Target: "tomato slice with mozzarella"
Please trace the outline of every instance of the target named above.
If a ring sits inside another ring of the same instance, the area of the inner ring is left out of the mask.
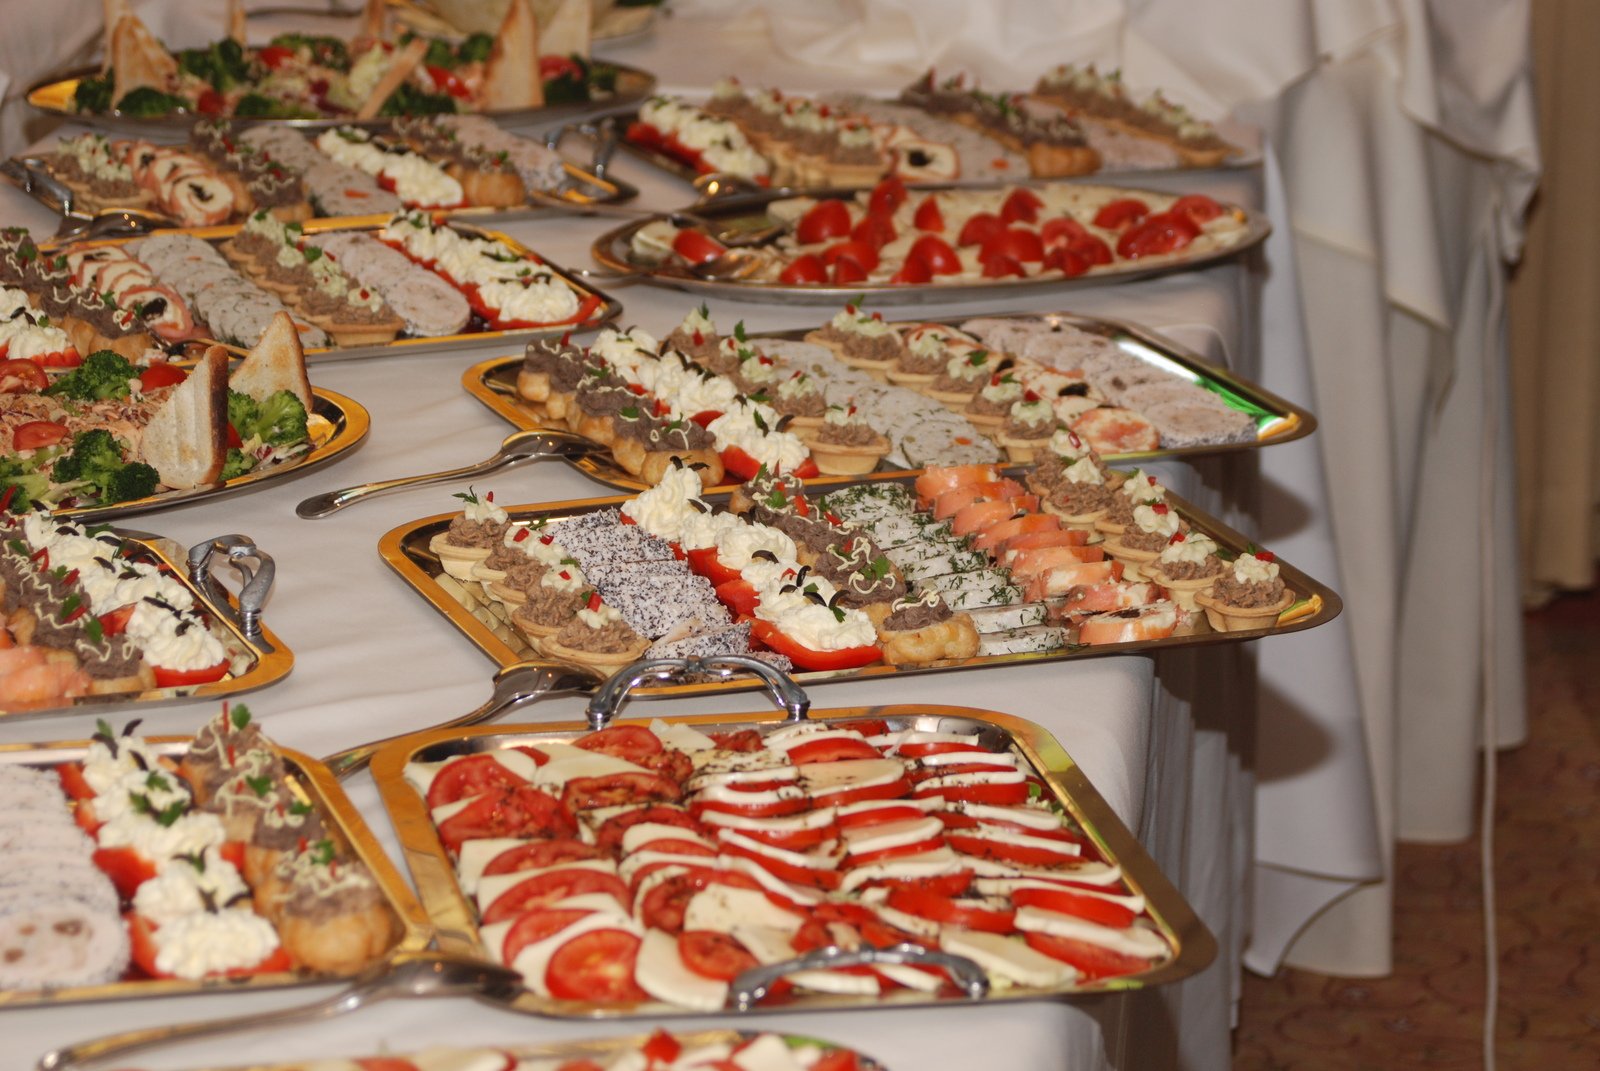
[[[969,784],[935,786],[925,782],[917,787],[912,794],[916,797],[940,796],[947,800],[1007,806],[1020,805],[1028,800],[1028,784],[1024,781],[1012,783],[977,782]]]
[[[747,753],[761,750],[764,745],[760,732],[749,729],[710,733],[712,739],[719,750]]]
[[[1113,928],[1125,928],[1135,922],[1136,914],[1124,905],[1096,896],[1072,892],[1065,889],[1027,888],[1014,889],[1009,896],[1017,907],[1030,906],[1057,913],[1071,915]]]
[[[576,832],[576,825],[569,811],[552,795],[532,785],[493,790],[483,794],[439,824],[437,830],[443,844],[453,854],[459,853],[461,844],[468,839],[495,837],[569,837]]]
[[[796,765],[857,759],[876,759],[882,757],[881,752],[863,739],[852,737],[829,737],[822,739],[804,742],[788,748],[787,755],[791,763]]]
[[[850,866],[868,865],[898,858],[903,858],[926,854],[944,846],[945,842],[942,837],[935,837],[923,841],[860,853],[852,853],[849,857]]]
[[[502,852],[485,865],[484,876],[509,874],[527,870],[536,870],[571,862],[608,858],[609,854],[597,846],[568,838],[534,840]]]
[[[664,750],[664,746],[658,737],[647,727],[638,725],[611,725],[573,741],[573,745],[581,749],[603,754],[638,764]]]
[[[621,813],[606,820],[595,830],[595,846],[608,855],[619,850],[626,831],[636,824],[647,823],[676,826],[697,833],[704,833],[704,827],[687,811],[660,805],[649,805]]]
[[[493,788],[512,788],[528,783],[489,753],[479,753],[441,766],[427,789],[427,806],[432,809],[472,796],[478,795]]]
[[[591,893],[612,895],[625,908],[629,906],[631,898],[628,888],[617,876],[602,871],[583,868],[570,868],[542,872],[519,882],[495,899],[482,914],[482,923],[486,925],[507,920],[530,910],[550,907],[557,901],[573,896]]]
[[[737,844],[722,842],[721,849],[724,854],[749,859],[777,878],[790,883],[814,888],[833,889],[838,887],[842,876],[836,871],[810,867],[789,862]]]
[[[1150,962],[1142,958],[1123,954],[1082,940],[1066,938],[1035,931],[1023,933],[1027,944],[1034,950],[1076,967],[1086,981],[1137,973],[1150,967]]]
[[[1007,934],[1014,931],[1015,908],[1000,907],[988,902],[950,898],[926,889],[915,887],[904,887],[890,890],[887,901],[889,907],[923,918],[987,932]]]
[[[893,822],[913,820],[924,817],[927,812],[911,804],[892,801],[886,801],[884,806],[837,815],[836,823],[842,829],[852,829]]]
[[[717,981],[731,982],[740,974],[758,966],[758,960],[729,935],[713,931],[696,930],[682,932],[678,937],[678,951],[686,967],[700,976]]]
[[[649,1000],[648,996],[634,981],[634,970],[642,938],[623,930],[597,929],[578,935],[555,951],[548,965],[545,980],[550,993],[557,998],[603,1004],[634,1003]]]
[[[1054,851],[1046,847],[1027,844],[1017,844],[973,836],[952,830],[946,835],[946,842],[955,851],[981,858],[1027,867],[1057,867],[1076,864],[1082,860],[1076,852]]]

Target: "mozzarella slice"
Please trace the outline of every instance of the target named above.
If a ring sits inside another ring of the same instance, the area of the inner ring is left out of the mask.
[[[957,800],[948,802],[945,809],[969,816],[980,821],[994,821],[1005,822],[1041,830],[1055,830],[1064,828],[1062,817],[1049,810],[1024,806],[1006,807]]]
[[[1169,950],[1166,941],[1156,932],[1137,925],[1122,929],[1114,929],[1073,916],[1048,911],[1034,907],[1018,908],[1015,923],[1017,930],[1039,932],[1059,937],[1079,940],[1126,955],[1151,959],[1165,958]]]
[[[685,783],[690,792],[713,786],[732,786],[781,782],[798,782],[801,769],[790,764],[731,770],[703,771],[693,776]]]
[[[706,978],[689,969],[682,959],[676,938],[661,930],[651,929],[645,933],[636,964],[635,979],[642,989],[656,999],[678,1006],[706,1012],[720,1011],[725,1007],[729,988],[726,983]]]
[[[684,840],[710,847],[715,847],[712,843],[695,831],[678,826],[662,823],[642,822],[630,827],[625,831],[621,842],[623,851],[627,853],[636,851],[656,840]]]
[[[463,843],[457,862],[458,881],[463,892],[469,896],[474,894],[483,872],[494,859],[508,850],[527,844],[529,840],[517,838],[483,838],[470,840]]]
[[[944,950],[970,959],[991,976],[991,981],[1000,986],[1012,984],[1038,988],[1052,988],[1071,983],[1079,975],[1075,968],[1029,948],[1022,940],[986,932],[950,927],[942,932],[940,944]]]
[[[932,993],[938,992],[947,982],[942,974],[931,973],[910,965],[898,964],[879,964],[873,968],[901,986],[921,992]]]
[[[516,1059],[506,1052],[483,1048],[466,1049],[443,1047],[430,1047],[416,1053],[408,1059],[420,1071],[507,1071],[516,1066]]]
[[[913,880],[951,874],[969,868],[972,860],[958,855],[946,847],[933,852],[850,868],[843,876],[840,892],[849,892],[873,881],[890,879]]]
[[[908,933],[930,939],[937,939],[942,926],[938,922],[880,904],[875,907],[876,912],[884,922]]]
[[[696,762],[696,775],[705,776],[760,770],[780,769],[789,765],[786,756],[777,752],[764,749],[752,752],[733,752],[695,753],[690,756]]]
[[[980,750],[989,750],[980,743],[977,735],[911,730],[903,730],[869,738],[869,742],[892,755],[901,747],[908,744],[932,744],[936,743],[959,744]]]
[[[836,995],[874,996],[880,994],[882,988],[877,978],[870,974],[856,974],[833,970],[803,970],[791,972],[787,977],[795,985],[817,992]]]
[[[775,895],[803,906],[811,906],[822,902],[826,897],[818,890],[785,882],[760,865],[757,861],[740,856],[725,856],[720,858],[718,864],[722,869],[742,873],[751,877]]]
[[[921,767],[938,767],[947,765],[968,764],[1015,768],[1020,767],[1020,757],[1010,753],[999,753],[985,750],[980,752],[976,751],[943,752],[921,756],[915,760]]]
[[[1030,889],[1062,890],[1073,894],[1117,904],[1137,914],[1145,910],[1146,898],[1137,893],[1124,895],[1096,890],[1064,886],[1060,883],[1032,878],[979,878],[973,882],[975,890],[983,894],[1008,896],[1017,890]]]
[[[731,934],[736,926],[749,925],[771,926],[791,934],[798,931],[804,921],[804,917],[774,905],[761,891],[722,885],[712,885],[694,895],[688,903],[685,914],[684,929],[702,929]]]
[[[814,797],[849,790],[880,786],[892,783],[906,775],[906,765],[903,761],[891,758],[846,760],[808,764],[800,768],[802,784]]]
[[[1021,866],[975,856],[962,856],[963,863],[980,878],[1029,878],[1050,882],[1082,882],[1092,884],[1113,884],[1121,875],[1120,869],[1095,862],[1064,860],[1063,866],[1047,868]]]
[[[732,1055],[731,1061],[744,1071],[805,1071],[785,1041],[777,1035],[768,1033],[759,1035],[749,1044]]]
[[[730,934],[763,966],[795,959],[796,954],[790,941],[791,932],[778,928],[759,925],[737,925]]]
[[[562,756],[536,768],[532,779],[535,784],[551,788],[558,792],[568,782],[576,778],[606,777],[619,773],[651,773],[644,768],[613,756],[585,751],[573,747],[575,754]]]
[[[968,837],[990,842],[1046,851],[1065,857],[1075,857],[1081,855],[1082,847],[1076,843],[1035,836],[996,826],[981,825],[976,827],[950,830],[952,836]]]
[[[687,725],[664,722],[657,718],[649,723],[649,729],[668,747],[688,753],[712,750],[716,747],[715,740]]]
[[[690,868],[718,867],[719,863],[717,856],[699,856],[669,852],[642,851],[626,856],[618,866],[618,874],[631,885],[637,872],[652,864],[665,863]]]
[[[836,811],[830,807],[823,807],[793,815],[772,817],[752,817],[717,811],[705,811],[700,816],[700,821],[705,825],[747,831],[760,831],[776,834],[809,831],[825,828],[833,824]]]
[[[926,779],[916,785],[915,791],[919,793],[935,792],[942,789],[983,785],[1007,785],[1024,783],[1026,776],[1021,770],[997,770],[948,775]]]
[[[851,855],[857,856],[916,844],[941,837],[944,832],[944,824],[936,816],[910,820],[878,824],[844,829],[841,834]]]
[[[564,944],[585,933],[597,930],[614,929],[642,936],[644,931],[631,920],[601,913],[594,913],[583,917],[550,937],[527,946],[519,952],[512,967],[523,976],[525,986],[535,993],[548,996],[549,992],[546,975],[551,958]]]

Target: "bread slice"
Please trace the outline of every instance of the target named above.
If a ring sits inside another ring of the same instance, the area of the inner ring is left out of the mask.
[[[485,66],[484,80],[480,95],[482,107],[486,110],[533,108],[545,104],[539,63],[540,47],[538,27],[530,0],[511,0]]]
[[[227,398],[227,352],[220,346],[211,346],[191,371],[187,379],[177,385],[143,430],[140,447],[144,460],[155,468],[163,484],[173,489],[191,489],[217,483],[226,460]]]
[[[286,312],[278,311],[273,317],[262,337],[227,380],[227,387],[260,401],[279,391],[290,391],[310,410],[313,404],[313,396],[306,370],[303,347],[293,321]]]
[[[411,74],[424,58],[429,42],[424,38],[418,37],[394,54],[387,69],[367,99],[357,111],[356,118],[362,120],[375,118],[385,102]]]
[[[178,71],[177,62],[138,18],[130,13],[121,15],[110,29],[107,50],[112,62],[114,80],[113,103],[120,102],[125,95],[135,89],[147,87],[166,92],[175,83]]]
[[[539,47],[544,54],[555,55],[566,57],[575,55],[586,60],[590,58],[593,13],[591,0],[559,0],[543,29]]]

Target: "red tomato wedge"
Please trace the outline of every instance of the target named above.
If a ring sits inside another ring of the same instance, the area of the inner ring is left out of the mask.
[[[512,788],[528,783],[487,752],[469,756],[441,767],[428,788],[427,806],[432,809],[496,788]]]
[[[890,890],[887,901],[889,907],[926,919],[992,933],[1008,934],[1014,931],[1014,909],[996,907],[982,901],[960,900],[919,888],[909,887]]]
[[[851,218],[849,208],[840,200],[822,200],[804,214],[797,223],[794,232],[796,238],[802,245],[814,245],[847,235],[851,228]]]
[[[641,942],[639,937],[622,930],[600,929],[580,934],[556,950],[546,971],[546,983],[552,996],[562,999],[608,1004],[641,1002],[650,998],[634,981],[634,970]]]
[[[944,231],[946,225],[935,195],[929,194],[918,205],[914,212],[913,219],[913,226],[920,231],[939,233]]]
[[[1071,892],[1063,889],[1021,888],[1012,891],[1010,898],[1017,907],[1031,906],[1044,910],[1079,917],[1111,928],[1124,928],[1131,925],[1137,917],[1133,911],[1121,904],[1098,897]]]
[[[576,831],[576,825],[569,811],[555,797],[534,786],[492,790],[483,794],[438,825],[438,833],[443,844],[453,854],[458,853],[462,843],[469,839],[493,837],[571,837]]]
[[[797,765],[855,759],[874,759],[882,757],[881,751],[864,740],[852,737],[830,737],[819,740],[811,741],[793,746],[786,751],[791,763]]]
[[[1045,221],[1040,228],[1041,238],[1047,249],[1059,246],[1064,248],[1073,239],[1089,237],[1090,233],[1083,225],[1071,216],[1059,216]]]
[[[1102,978],[1133,974],[1148,969],[1152,963],[1142,958],[1125,955],[1081,940],[1060,937],[1033,931],[1024,933],[1025,942],[1034,950],[1071,965],[1079,970],[1085,981],[1094,981]]]
[[[1002,204],[999,214],[1001,220],[1007,223],[1020,222],[1032,223],[1037,220],[1039,212],[1044,206],[1044,202],[1036,193],[1026,188],[1015,188]]]
[[[866,281],[870,272],[854,255],[838,256],[832,263],[829,282],[837,286],[847,286]]]
[[[758,966],[758,961],[731,936],[719,932],[698,930],[682,932],[678,938],[678,951],[686,967],[700,976],[717,981],[732,982],[739,974]]]
[[[828,277],[827,268],[821,258],[815,254],[806,254],[797,258],[785,267],[779,276],[779,281],[787,285],[810,284],[825,283]]]
[[[991,213],[979,212],[970,217],[963,226],[957,240],[957,246],[981,246],[1006,229],[1005,223],[997,216]]]
[[[1010,255],[1002,253],[996,253],[981,260],[982,268],[981,274],[983,278],[989,278],[1026,277],[1026,272],[1020,260]]]
[[[1124,198],[1109,202],[1099,209],[1093,220],[1094,226],[1109,230],[1121,230],[1143,218],[1149,214],[1150,208],[1143,201],[1133,198]]]
[[[1117,255],[1132,260],[1177,252],[1189,246],[1200,233],[1200,227],[1187,216],[1164,213],[1150,216],[1125,231],[1117,243]]]
[[[897,233],[890,218],[870,213],[851,231],[851,238],[853,242],[865,243],[875,251],[895,240]],[[878,258],[874,251],[874,267]]]
[[[919,285],[931,282],[933,274],[926,261],[918,257],[908,256],[902,264],[890,278],[889,283],[900,285]]]
[[[10,359],[0,361],[0,393],[26,393],[42,391],[49,385],[48,377],[40,365],[30,360]]]
[[[1197,225],[1202,225],[1222,215],[1225,211],[1221,204],[1206,195],[1192,194],[1180,198],[1167,210],[1170,214],[1184,216]]]
[[[1022,262],[1041,262],[1044,258],[1044,248],[1039,234],[1031,229],[1013,227],[1002,230],[983,244],[980,256],[980,262],[996,255],[1008,256]]]
[[[573,745],[581,749],[610,756],[638,764],[662,752],[665,747],[658,737],[647,727],[638,725],[611,725],[573,741]]]
[[[916,239],[907,254],[908,260],[918,260],[926,266],[932,275],[958,274],[962,269],[960,257],[945,240],[935,235],[928,234]]]
[[[784,634],[773,623],[759,619],[752,622],[752,635],[767,647],[790,658],[798,669],[812,671],[830,671],[857,668],[881,660],[882,652],[876,644],[853,646],[833,651],[820,651],[807,647]]]
[[[869,214],[890,215],[908,199],[909,195],[904,183],[899,177],[892,175],[878,182],[870,193],[868,203]]]
[[[1114,259],[1109,246],[1097,236],[1087,235],[1080,238],[1072,239],[1066,247],[1069,252],[1081,258],[1091,267],[1110,264]]]
[[[725,247],[700,231],[686,228],[678,231],[673,241],[673,251],[691,264],[701,264],[717,258],[727,251]]]
[[[867,239],[853,238],[833,244],[823,251],[822,258],[825,265],[834,266],[842,259],[854,260],[866,273],[878,267],[879,259],[877,251],[878,245]]]
[[[631,903],[631,895],[626,885],[615,875],[592,869],[570,868],[542,872],[523,880],[502,893],[483,912],[481,922],[487,924],[504,921],[530,910],[546,908],[567,897],[589,893],[603,893],[613,896],[625,909]]]
[[[609,854],[599,847],[568,838],[534,840],[503,851],[486,865],[483,872],[485,876],[506,874],[549,867],[570,862],[606,858]]]
[[[186,670],[152,665],[156,685],[161,688],[184,687],[220,681],[228,673],[230,668],[228,660],[224,659],[214,666]]]
[[[12,443],[15,450],[35,450],[58,445],[68,438],[70,433],[66,425],[58,422],[45,420],[36,420],[23,423],[12,429]]]

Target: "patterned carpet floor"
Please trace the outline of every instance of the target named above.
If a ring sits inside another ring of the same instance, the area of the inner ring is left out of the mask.
[[[1563,598],[1525,618],[1528,666],[1530,741],[1500,755],[1495,829],[1500,989],[1496,1058],[1499,1071],[1562,1071],[1600,1068],[1600,673],[1600,592]],[[1246,975],[1234,1071],[1389,1071],[1400,1068],[1458,1071],[1481,1068],[1485,970],[1478,843],[1457,845],[1402,844],[1398,849],[1395,897],[1396,962],[1393,976],[1380,979],[1342,979],[1287,969],[1271,980]]]

